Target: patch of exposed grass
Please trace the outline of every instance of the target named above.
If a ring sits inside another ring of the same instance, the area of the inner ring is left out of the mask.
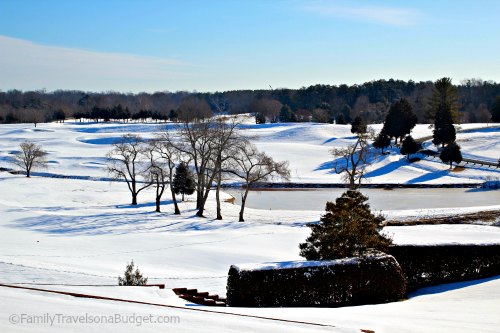
[[[397,226],[420,225],[452,224],[484,224],[496,226],[500,226],[500,210],[496,210],[492,211],[481,211],[473,213],[452,215],[448,216],[428,217],[424,217],[419,219],[400,221],[394,220],[390,220],[386,221],[386,226]]]

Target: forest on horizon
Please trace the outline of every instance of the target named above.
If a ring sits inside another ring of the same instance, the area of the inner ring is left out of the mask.
[[[297,89],[284,88],[256,90],[239,90],[209,93],[180,91],[176,92],[134,93],[108,92],[88,92],[72,90],[60,90],[49,92],[42,90],[24,92],[19,90],[0,91],[0,123],[28,122],[33,123],[60,121],[70,118],[102,119],[106,121],[125,119],[145,120],[151,118],[157,122],[180,117],[184,114],[195,112],[205,115],[216,114],[240,114],[244,113],[261,114],[268,121],[278,121],[278,116],[283,106],[288,106],[293,115],[293,121],[333,122],[342,113],[347,122],[359,116],[367,123],[379,123],[383,122],[391,104],[404,97],[411,105],[419,123],[427,123],[426,112],[429,102],[434,90],[434,83],[430,81],[420,82],[396,80],[391,79],[372,81],[357,85],[314,85]],[[466,79],[455,85],[456,105],[461,123],[476,122],[489,122],[491,118],[490,111],[500,93],[500,83],[478,79]]]

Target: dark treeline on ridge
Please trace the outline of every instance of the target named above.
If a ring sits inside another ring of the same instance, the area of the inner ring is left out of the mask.
[[[126,93],[112,92],[101,92],[97,93],[65,90],[58,90],[53,92],[9,90],[5,92],[0,91],[0,123],[64,121],[69,118],[75,118],[81,121],[147,121],[183,120],[190,117],[224,113],[229,114],[254,113],[258,122],[278,122],[303,121],[349,123],[357,117],[361,117],[366,123],[382,123],[392,103],[402,98],[409,102],[420,123],[430,122],[425,113],[434,89],[433,81],[421,82],[394,80],[373,81],[358,85],[317,85],[295,89],[243,90],[209,93],[189,92]],[[455,86],[457,95],[457,106],[460,122],[488,122],[491,118],[491,111],[500,92],[500,83],[475,79],[468,79]]]

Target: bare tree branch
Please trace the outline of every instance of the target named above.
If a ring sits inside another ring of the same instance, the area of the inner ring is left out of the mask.
[[[147,155],[147,145],[143,143],[141,138],[136,135],[127,134],[122,136],[119,141],[113,144],[113,149],[107,153],[108,163],[108,171],[111,176],[116,179],[124,179],[132,196],[132,205],[137,205],[137,195],[143,190],[151,186],[153,183],[151,178],[146,176],[149,165],[148,164],[149,160],[145,158]]]
[[[30,141],[25,141],[19,145],[21,151],[14,155],[14,158],[12,163],[18,166],[24,170],[26,174],[26,177],[30,177],[32,168],[48,168],[48,162],[46,159],[47,152],[40,146]]]

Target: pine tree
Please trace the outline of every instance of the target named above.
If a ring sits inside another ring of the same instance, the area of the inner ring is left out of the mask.
[[[343,113],[339,113],[339,114],[336,119],[336,124],[340,124],[343,125],[347,124],[345,117]]]
[[[351,123],[352,118],[351,117],[351,110],[350,106],[346,104],[341,108],[340,112],[343,116],[346,124],[349,123]]]
[[[288,105],[283,105],[281,108],[279,115],[279,118],[280,122],[284,123],[287,122],[293,122],[294,120],[294,116],[295,116],[292,111]]]
[[[134,264],[133,260],[128,264],[127,264],[125,272],[123,277],[118,277],[118,282],[119,286],[139,286],[146,285],[148,279],[144,277],[137,267],[135,271],[134,270]]]
[[[452,86],[451,78],[444,77],[438,80],[434,84],[434,90],[427,109],[426,114],[427,119],[434,120],[437,116],[439,109],[446,105],[449,109],[451,115],[452,123],[456,123],[458,119],[457,94],[456,87]]]
[[[461,150],[460,146],[454,142],[452,142],[447,145],[442,151],[439,157],[445,163],[450,163],[450,170],[452,167],[452,163],[454,162],[458,164],[462,161],[462,157]]]
[[[266,123],[266,119],[264,115],[260,112],[256,113],[255,116],[256,124],[264,124]]]
[[[433,138],[432,142],[436,145],[441,144],[444,148],[444,145],[455,141],[456,137],[456,132],[455,128],[453,124],[453,120],[450,106],[445,103],[439,106],[436,113],[434,123]]]
[[[413,111],[411,105],[406,99],[403,98],[398,101],[392,104],[384,122],[383,131],[390,137],[395,137],[395,142],[397,145],[398,138],[402,138],[406,135],[410,133],[415,126],[417,122],[417,117]]]
[[[491,121],[494,122],[500,122],[500,96],[497,96],[495,101],[491,108],[490,113],[491,111]]]
[[[367,126],[366,124],[360,116],[357,116],[353,121],[351,127],[351,133],[355,134],[363,134],[367,132]]]
[[[420,148],[420,145],[413,139],[411,135],[409,135],[404,138],[400,151],[401,155],[407,155],[407,159],[409,160],[409,158],[410,154],[414,154],[417,153]]]
[[[170,120],[171,121],[177,121],[178,117],[178,112],[177,112],[173,109],[171,109],[169,113],[168,117]]]
[[[190,195],[194,193],[195,189],[195,183],[194,178],[188,166],[184,163],[180,163],[176,168],[175,174],[172,185],[175,194],[182,194],[182,201],[184,201],[184,195]]]
[[[369,204],[364,203],[369,199],[357,190],[349,190],[337,198],[335,203],[331,202],[326,202],[326,214],[322,216],[319,223],[313,223],[308,225],[312,231],[306,242],[299,245],[300,251],[300,255],[304,257],[308,260],[328,260],[356,256],[362,256],[371,250],[386,251],[392,240],[380,233],[384,219],[383,215],[376,215],[372,214]]]
[[[382,154],[384,154],[384,148],[388,147],[389,146],[391,142],[391,138],[383,131],[381,131],[377,136],[374,141],[372,146],[378,149],[381,149]]]

